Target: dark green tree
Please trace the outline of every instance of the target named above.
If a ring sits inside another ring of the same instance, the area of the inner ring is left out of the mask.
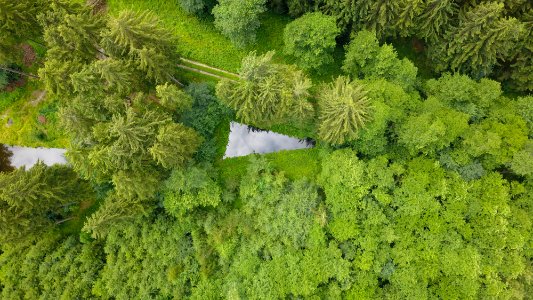
[[[309,13],[288,24],[284,30],[284,41],[285,45],[284,52],[296,58],[296,63],[301,67],[305,69],[318,69],[322,66],[333,62],[332,53],[336,45],[335,37],[340,33],[336,25],[334,17],[324,15],[318,11],[314,13]]]
[[[453,0],[428,0],[423,5],[423,10],[416,18],[416,35],[431,43],[436,43],[441,39],[442,39],[446,30],[457,15],[459,7],[457,3]]]
[[[55,222],[68,217],[68,210],[65,210],[67,206],[78,203],[90,195],[88,184],[80,180],[72,170],[63,166],[46,167],[41,161],[29,170],[21,168],[9,173],[0,172],[0,217],[0,241],[4,242],[17,240],[34,238],[45,229],[53,226]]]
[[[505,17],[504,4],[492,2],[486,3],[481,3],[467,10],[459,16],[459,21],[458,25],[447,31],[444,42],[439,42],[432,46],[433,51],[432,57],[438,61],[438,70],[450,69],[471,74],[474,78],[478,78],[490,75],[494,67],[498,65],[498,60],[505,60],[510,58],[514,55],[517,42],[521,38],[524,33],[524,26],[521,22],[514,18]]]

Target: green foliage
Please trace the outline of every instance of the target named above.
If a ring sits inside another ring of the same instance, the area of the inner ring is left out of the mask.
[[[526,97],[519,97],[517,100],[517,110],[518,112],[523,118],[525,120],[529,130],[529,136],[533,138],[533,96],[528,96]]]
[[[248,168],[247,174],[242,180],[239,191],[239,197],[242,204],[240,209],[234,209],[207,230],[208,241],[220,256],[220,262],[229,266],[222,282],[221,295],[229,297],[236,295],[243,297],[283,298],[289,295],[308,297],[319,292],[318,286],[322,284],[327,285],[329,281],[342,280],[346,275],[347,263],[341,259],[341,253],[334,243],[327,243],[323,226],[325,211],[318,205],[318,194],[315,187],[304,181],[290,183],[280,174],[276,174],[263,159],[252,161]]]
[[[269,52],[259,57],[253,52],[244,59],[239,74],[242,80],[234,81],[225,78],[217,84],[216,91],[217,97],[225,104],[236,111],[236,116],[245,123],[265,126],[291,119],[302,120],[309,116],[312,111],[312,106],[307,100],[311,83],[303,73],[292,66],[274,63],[272,59],[274,52]]]
[[[420,111],[414,116],[409,116],[399,131],[399,142],[407,146],[407,147],[412,154],[416,154],[420,152],[427,155],[431,155],[448,146],[458,138],[468,127],[468,121],[470,117],[468,114],[462,113],[446,107],[441,104],[437,98],[428,98],[424,103]]]
[[[256,38],[256,32],[260,25],[259,19],[259,15],[266,11],[265,5],[267,0],[221,0],[213,9],[213,14],[215,18],[215,27],[219,30],[237,46],[242,48],[255,42]]]
[[[53,226],[55,221],[68,216],[67,203],[74,204],[79,202],[89,195],[89,188],[87,183],[80,180],[72,170],[63,166],[47,167],[41,162],[27,170],[21,168],[9,173],[0,173],[0,209],[0,241],[5,242],[34,238],[45,229]]]
[[[27,39],[36,38],[42,33],[42,28],[37,20],[39,13],[47,10],[47,1],[37,0],[24,0],[18,1],[2,0],[0,3],[0,35],[2,38],[0,41],[0,63],[13,62],[21,58],[21,49],[18,47],[20,43],[25,42]]]
[[[531,221],[523,218],[526,208],[514,203],[509,192],[508,184],[498,174],[490,173],[480,179],[467,184],[454,173],[445,172],[436,162],[426,159],[418,158],[404,164],[392,162],[384,156],[367,161],[359,160],[354,152],[347,150],[335,151],[323,160],[321,182],[325,188],[327,208],[332,212],[327,226],[336,239],[345,241],[339,245],[345,259],[351,261],[351,271],[354,275],[354,282],[345,288],[346,298],[369,297],[414,298],[451,297],[467,298],[486,297],[506,297],[514,293],[519,295],[527,283],[514,280],[521,274],[526,274],[524,259],[526,255],[524,242],[531,233]],[[521,226],[512,220],[516,217],[521,218]],[[460,288],[449,289],[450,284]]]
[[[180,218],[186,213],[198,207],[215,207],[219,204],[221,195],[221,190],[217,183],[213,180],[212,170],[199,167],[191,167],[185,170],[174,170],[169,178],[165,183],[164,199],[163,204],[167,213],[175,217]]]
[[[324,15],[318,11],[314,13],[309,13],[288,24],[284,31],[284,35],[285,47],[284,52],[289,55],[295,57],[298,65],[305,69],[318,69],[323,65],[333,62],[332,53],[336,45],[335,37],[340,33],[333,17]]]
[[[371,100],[366,96],[366,92],[361,84],[357,82],[352,82],[346,77],[340,76],[335,81],[324,88],[319,96],[319,104],[320,110],[319,121],[319,138],[327,142],[334,144],[342,144],[356,138],[359,130],[371,119],[372,109]]]
[[[220,104],[214,94],[214,90],[208,84],[190,84],[185,91],[193,98],[192,108],[181,116],[183,123],[197,131],[203,137],[204,143],[199,147],[195,156],[198,161],[214,161],[217,155],[222,155],[217,152],[217,143],[225,143],[221,146],[225,148],[227,141],[221,141],[216,134],[217,128],[222,128],[221,124],[227,120],[231,113],[228,108]]]
[[[81,244],[73,237],[62,238],[55,234],[47,234],[34,244],[23,243],[8,247],[4,245],[0,257],[0,281],[2,288],[0,292],[0,298],[5,299],[87,299],[93,297],[91,290],[93,284],[96,280],[103,265],[103,253],[97,245],[91,243]]]
[[[306,13],[313,11],[316,5],[315,1],[313,0],[286,0],[286,3],[288,10],[289,15],[293,17],[298,17]]]
[[[433,43],[437,43],[438,40],[443,37],[445,31],[453,20],[458,11],[458,5],[452,0],[429,0],[423,4],[423,10],[417,18],[416,21],[417,35],[429,42]]]
[[[524,33],[524,27],[522,23],[514,18],[508,18],[504,17],[504,5],[500,3],[489,2],[479,4],[468,10],[464,14],[460,14],[458,25],[454,27],[446,33],[445,42],[439,42],[435,45],[432,56],[437,60],[441,62],[438,66],[440,70],[450,69],[467,73],[476,78],[484,77],[489,75],[497,64],[498,59],[506,60],[513,56],[516,44]]]
[[[374,33],[369,31],[364,30],[355,34],[346,51],[346,55],[342,69],[346,73],[355,77],[373,79],[384,78],[392,82],[400,85],[407,90],[412,90],[416,83],[417,69],[409,60],[397,58],[397,54],[393,47],[386,44],[381,47]]]
[[[210,11],[213,7],[215,5],[215,1],[211,0],[179,0],[179,3],[182,8],[188,13],[193,14],[200,14],[206,11]]]
[[[173,112],[179,115],[191,108],[192,102],[191,97],[174,85],[170,85],[167,83],[163,85],[158,85],[156,88],[156,94],[160,100],[161,105]]]
[[[132,222],[112,229],[106,240],[104,249],[106,256],[106,264],[102,270],[101,274],[93,289],[95,296],[103,298],[128,299],[169,298],[184,298],[190,291],[191,285],[198,281],[198,264],[194,257],[194,250],[191,239],[189,234],[190,227],[187,221],[178,222],[161,216],[155,219],[151,218],[137,218]]]
[[[4,89],[7,85],[9,83],[8,78],[7,72],[3,70],[0,70],[0,91],[3,91]]]

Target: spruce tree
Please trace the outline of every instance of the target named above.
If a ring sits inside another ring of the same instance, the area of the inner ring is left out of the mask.
[[[476,78],[487,76],[491,74],[494,67],[498,64],[498,60],[504,60],[510,58],[514,53],[517,41],[521,38],[524,33],[524,25],[515,18],[506,18],[503,3],[488,3],[480,3],[459,16],[459,24],[447,32],[444,43],[438,42],[438,44],[433,46],[433,54],[440,62],[439,66],[439,70],[450,69],[467,73]]]
[[[244,122],[262,126],[276,123],[293,118],[305,118],[312,110],[312,106],[307,100],[308,90],[311,86],[311,82],[302,72],[291,66],[273,63],[272,58],[275,52],[271,52],[258,56],[253,52],[243,59],[240,74],[241,80],[235,81],[225,79],[219,82],[216,89],[216,93],[220,100],[235,110],[238,118]]]
[[[40,40],[42,33],[42,28],[37,19],[38,15],[47,9],[47,1],[39,0],[21,0],[17,1],[7,0],[0,0],[0,63],[13,62],[20,58],[21,50],[16,48],[22,43],[32,39]]]
[[[366,92],[361,84],[356,82],[351,81],[346,77],[340,76],[335,81],[324,87],[319,96],[319,138],[327,142],[334,144],[342,144],[356,138],[359,130],[371,119],[372,107],[370,103],[370,99],[366,96]]]
[[[446,29],[450,26],[453,19],[457,14],[459,6],[455,2],[454,0],[428,0],[424,5],[421,14],[416,17],[416,35],[421,38],[422,38],[428,42],[435,43],[444,36]]]
[[[77,203],[84,199],[89,193],[87,183],[80,181],[72,170],[67,167],[48,167],[40,162],[28,170],[21,168],[9,173],[0,172],[0,228],[0,241],[4,242],[33,237],[44,229],[53,225],[56,217],[65,217],[63,210],[66,203]]]

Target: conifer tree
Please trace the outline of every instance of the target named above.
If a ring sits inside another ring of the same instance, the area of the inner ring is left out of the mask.
[[[439,68],[441,70],[448,68],[471,74],[475,78],[479,78],[491,74],[492,70],[498,63],[499,59],[504,60],[510,58],[514,53],[516,42],[521,38],[524,33],[524,25],[516,19],[504,17],[504,5],[500,3],[487,2],[478,4],[459,16],[459,24],[447,32],[444,43],[439,42],[438,44],[433,46],[434,56],[440,61]]]
[[[40,232],[45,228],[52,226],[54,222],[53,216],[62,214],[63,205],[73,202],[77,203],[87,196],[89,190],[87,184],[79,180],[73,171],[67,167],[46,167],[41,161],[28,170],[21,168],[9,173],[0,172],[0,227],[0,241],[4,242],[24,238],[28,238]]]
[[[417,36],[424,39],[428,42],[435,43],[444,36],[445,31],[451,24],[452,18],[454,18],[458,12],[458,6],[454,0],[428,0],[424,5],[421,14],[416,17],[416,32]]]
[[[219,82],[216,89],[217,96],[226,104],[235,110],[238,118],[245,122],[258,125],[272,124],[290,118],[300,117],[304,118],[312,111],[312,107],[307,100],[308,90],[311,86],[311,82],[302,72],[291,66],[273,63],[272,58],[275,52],[271,52],[258,56],[253,52],[243,59],[240,74],[241,80],[233,81],[225,79]]]
[[[39,0],[22,0],[18,1],[6,0],[0,0],[0,63],[11,62],[16,61],[19,57],[21,51],[17,47],[20,43],[25,42],[31,39],[40,39],[42,32],[42,28],[37,20],[37,16],[41,13],[46,10],[47,1]]]
[[[48,55],[57,59],[66,60],[81,60],[86,62],[94,60],[95,55],[98,51],[98,44],[100,40],[100,34],[104,25],[102,19],[97,15],[93,15],[89,8],[75,3],[51,2],[49,10],[39,15],[38,19],[44,30],[43,36],[47,46],[51,52]]]
[[[362,85],[356,82],[349,81],[349,78],[340,76],[335,81],[324,88],[319,96],[319,106],[320,110],[319,119],[319,138],[327,142],[334,144],[342,144],[348,141],[355,139],[359,130],[370,120],[372,107],[364,89]]]

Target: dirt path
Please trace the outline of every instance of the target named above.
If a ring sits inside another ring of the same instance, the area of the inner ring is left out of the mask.
[[[214,77],[218,79],[227,79],[232,81],[236,81],[234,79],[227,77],[222,76],[215,74],[202,70],[180,64],[177,65],[177,66],[182,69],[197,73],[209,76]],[[230,74],[232,73],[227,72]]]
[[[230,72],[222,69],[210,66],[200,62],[184,58],[181,58],[182,61],[195,65],[203,67],[209,69],[213,70],[230,75],[234,76],[239,77],[239,75],[235,73]]]

